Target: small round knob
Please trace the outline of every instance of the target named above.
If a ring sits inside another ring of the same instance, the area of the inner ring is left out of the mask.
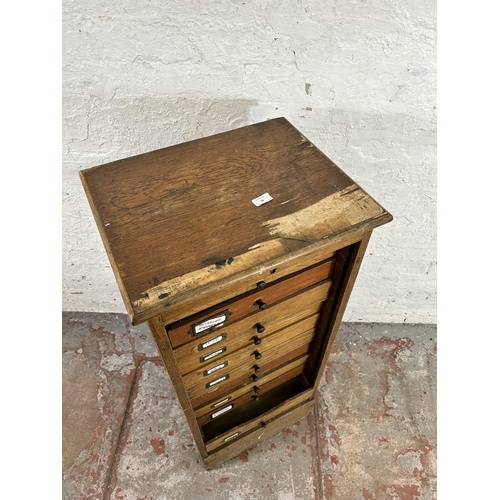
[[[260,372],[261,370],[261,368],[257,365],[253,365],[253,368],[256,373]]]
[[[260,299],[256,301],[256,303],[258,306],[259,310],[265,310],[267,308],[267,304],[261,300]]]
[[[266,422],[262,421],[261,423],[261,427],[264,428],[267,426]]]
[[[257,283],[257,288],[260,290],[264,289],[266,287],[266,283],[265,281],[261,281]]]
[[[252,374],[252,375],[251,377],[253,381],[257,381],[259,378],[256,374]]]
[[[260,334],[264,332],[265,331],[265,327],[260,323],[257,323],[255,326],[257,330],[258,333]]]
[[[255,336],[251,338],[253,339],[255,345],[257,345],[261,344],[262,340],[259,337]]]
[[[259,393],[261,389],[257,386],[254,386],[253,389],[255,394],[258,394]]]
[[[259,400],[259,396],[257,395],[253,395],[252,398],[256,401],[258,401]]]
[[[255,352],[253,353],[255,357],[256,360],[257,358],[257,360],[262,358],[262,354],[257,351],[253,351]]]

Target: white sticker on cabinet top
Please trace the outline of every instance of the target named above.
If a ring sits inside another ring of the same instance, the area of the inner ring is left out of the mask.
[[[262,195],[252,200],[252,203],[256,206],[258,207],[274,199],[272,198],[268,192],[267,194],[267,192]]]

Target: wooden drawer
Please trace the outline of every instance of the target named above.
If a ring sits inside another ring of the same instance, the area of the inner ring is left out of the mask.
[[[267,422],[265,427],[259,427],[245,434],[240,434],[236,433],[236,437],[232,440],[227,441],[225,445],[213,451],[204,459],[204,463],[207,470],[213,469],[224,462],[236,457],[249,448],[262,442],[274,435],[278,432],[292,425],[306,416],[313,409],[315,401],[312,397]]]
[[[220,359],[215,363],[206,367],[191,372],[183,377],[184,385],[189,389],[195,385],[204,384],[215,377],[211,374],[221,373],[227,371],[234,374],[241,367],[246,367],[251,366],[250,373],[257,373],[261,372],[260,366],[298,347],[304,343],[302,339],[309,340],[309,333],[314,329],[316,316],[311,319],[307,318],[304,320],[267,337],[261,344],[257,346],[252,343],[224,358]]]
[[[218,329],[229,325],[252,313],[262,310],[279,301],[330,277],[333,269],[334,258],[320,264],[281,280],[254,292],[248,293],[214,307],[176,323],[166,326],[171,344],[174,349],[193,340],[198,338],[203,334],[210,333]]]
[[[263,397],[256,405],[252,403],[240,406],[231,414],[225,415],[209,423],[201,428],[208,439],[205,446],[209,453],[243,436],[248,432],[265,427],[275,418],[313,397],[313,389],[302,386],[298,377],[269,391],[265,401]],[[245,407],[252,405],[252,410]],[[255,418],[248,417],[257,414]]]
[[[188,375],[189,379],[184,378],[184,384],[187,390],[189,396],[193,399],[201,395],[216,386],[225,386],[232,380],[245,376],[249,379],[254,376],[256,381],[266,370],[266,366],[278,359],[285,358],[288,362],[287,354],[295,351],[310,343],[314,335],[314,330],[311,329],[296,336],[288,340],[285,345],[280,345],[262,352],[256,351],[263,356],[257,360],[250,350],[247,353],[246,359],[235,365],[231,365],[227,360],[216,365],[217,370],[213,373],[206,377],[192,376]],[[258,367],[257,372],[255,367]]]
[[[222,394],[214,400],[201,406],[195,409],[195,416],[199,418],[232,401],[249,392],[249,388],[258,387],[260,388],[264,385],[290,371],[298,368],[302,369],[308,358],[308,354],[304,354],[288,363],[265,374],[256,381],[250,381],[243,385],[229,392]]]
[[[243,388],[247,391],[237,397],[235,393],[229,394],[226,399],[222,399],[222,403],[215,403],[215,408],[210,409],[210,411],[197,419],[199,425],[202,426],[215,419],[220,417],[229,412],[250,401],[258,402],[265,393],[283,383],[299,375],[303,372],[304,366],[307,356],[301,358],[302,364],[296,367],[290,369],[289,364],[284,367],[287,371],[279,376],[272,378],[265,383],[259,380],[260,384],[249,384]]]
[[[252,314],[214,333],[207,333],[200,339],[193,341],[174,350],[174,355],[183,375],[212,363],[215,357],[219,358],[237,350],[258,340],[302,319],[318,312],[331,286],[331,280],[326,280],[306,290],[280,302],[264,310]],[[262,334],[258,332],[263,326],[264,330]]]
[[[238,352],[247,347],[252,345],[255,349],[264,348],[269,342],[276,342],[274,336],[279,335],[281,339],[285,329],[276,330],[276,324],[281,325],[282,321],[268,324],[264,333],[255,335],[251,332],[252,336],[239,334],[237,330],[229,333],[225,332],[224,338],[219,341],[215,345],[211,344],[209,349],[199,350],[198,346],[203,344],[197,344],[194,348],[190,345],[180,357],[177,352],[173,352],[184,376],[196,370],[202,372],[210,366],[225,358],[233,353]],[[298,314],[290,316],[290,325],[285,328],[289,335],[293,336],[301,332],[314,327],[319,317],[318,311],[322,302],[318,302],[310,308],[306,308]],[[209,339],[209,342],[219,339],[219,335]],[[184,346],[179,349],[182,349],[189,346]],[[303,312],[304,318],[301,317]]]
[[[283,354],[298,346],[294,341],[295,338],[315,328],[318,315],[316,314],[260,339],[259,345],[255,345],[254,342],[250,342],[242,348],[226,356],[221,357],[207,365],[201,367],[182,377],[186,387],[191,387],[196,384],[211,379],[211,374],[227,369],[231,371],[240,366],[251,362],[258,366],[268,361],[268,357],[272,350],[276,348],[280,348]]]
[[[270,372],[300,357],[309,352],[310,344],[305,344],[291,351],[286,353],[273,361],[267,362],[261,366],[262,370],[258,376],[250,371],[243,373],[241,376],[232,378],[222,384],[214,386],[211,390],[208,390],[198,397],[190,399],[191,404],[194,409],[216,399],[220,399],[220,395],[239,387],[249,383],[256,383],[262,378]]]

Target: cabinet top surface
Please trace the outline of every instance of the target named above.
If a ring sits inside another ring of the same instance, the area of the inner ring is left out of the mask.
[[[283,117],[84,170],[80,174],[97,224],[130,315],[147,316],[148,309],[154,309],[161,302],[168,303],[169,297],[208,283],[214,283],[251,267],[262,265],[275,258],[286,258],[309,246],[319,244],[355,226],[368,230],[390,221],[393,217],[375,201]],[[258,206],[252,202],[267,192],[273,199]]]

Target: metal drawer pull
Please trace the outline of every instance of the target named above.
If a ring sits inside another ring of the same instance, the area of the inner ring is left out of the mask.
[[[257,289],[261,290],[265,288],[266,286],[267,285],[265,281],[261,281],[257,283]]]
[[[253,368],[256,373],[260,372],[261,370],[261,368],[257,365],[253,365]]]
[[[258,323],[255,325],[255,329],[256,327],[258,333],[260,334],[264,332],[265,331],[265,327],[260,323]],[[255,340],[255,337],[254,338]]]
[[[262,358],[262,354],[257,351],[253,351],[255,352],[253,353],[255,357],[255,359],[259,360],[260,359]]]
[[[267,308],[267,304],[261,300],[260,299],[256,301],[256,303],[258,306],[259,310],[265,310]]]

